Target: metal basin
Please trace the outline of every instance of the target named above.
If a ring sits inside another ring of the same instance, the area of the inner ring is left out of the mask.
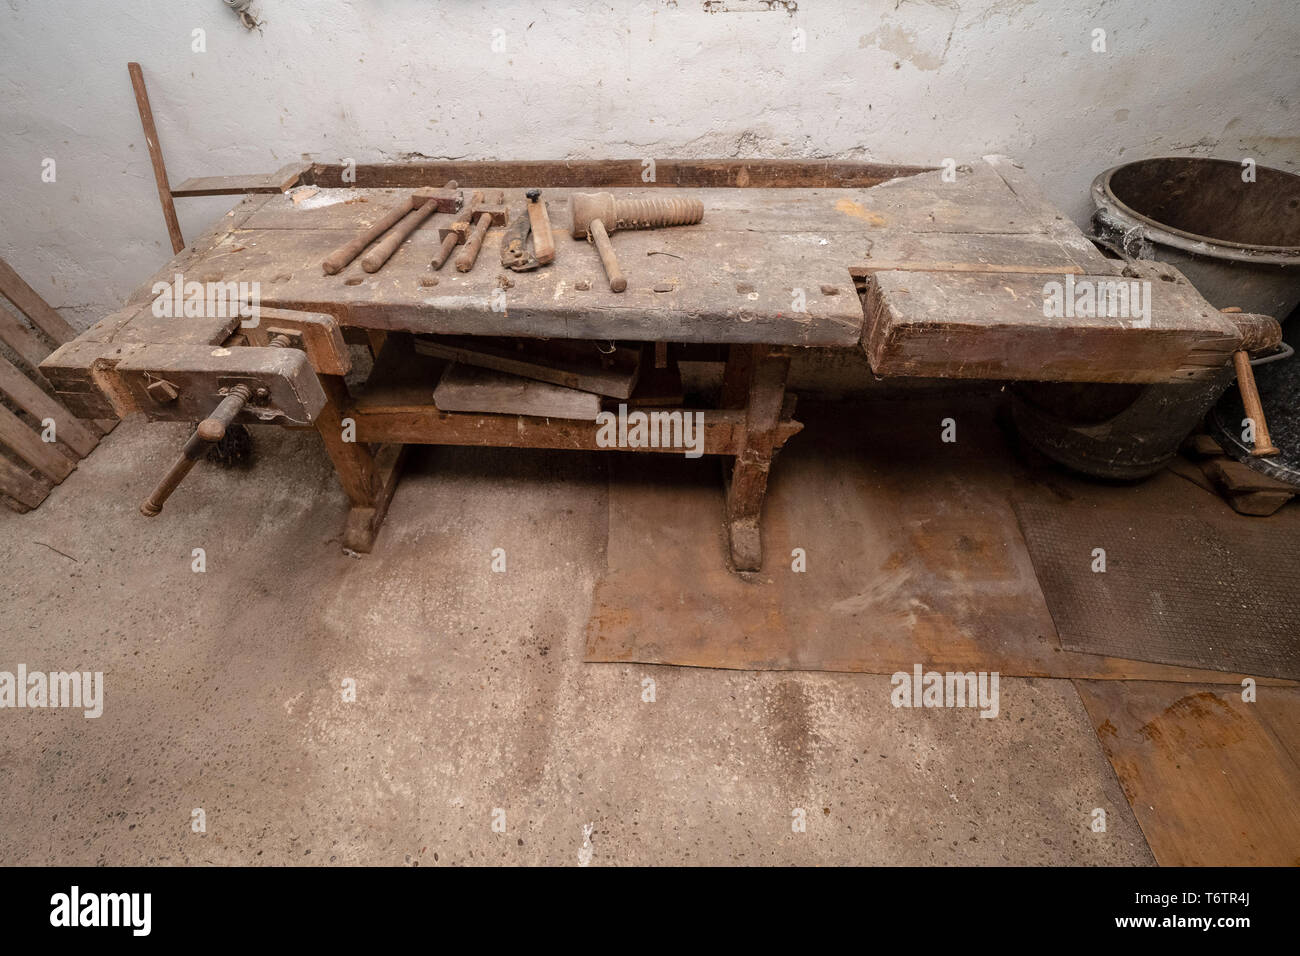
[[[1113,167],[1093,179],[1094,223],[1098,236],[1130,257],[1168,262],[1181,270],[1210,303],[1219,308],[1232,306],[1284,320],[1300,302],[1300,175],[1257,165],[1254,182],[1243,181],[1244,166],[1231,160],[1169,157],[1143,160]]]
[[[1152,158],[1114,167],[1094,178],[1094,238],[1126,258],[1163,261],[1176,266],[1212,305],[1286,318],[1300,301],[1300,176],[1257,165],[1254,182],[1243,181],[1244,167],[1235,161],[1191,158]],[[1106,385],[1024,384],[1015,389],[1013,408],[1017,427],[1028,442],[1055,461],[1091,476],[1114,479],[1138,479],[1160,470],[1235,378],[1230,367],[1204,382],[1148,386]]]

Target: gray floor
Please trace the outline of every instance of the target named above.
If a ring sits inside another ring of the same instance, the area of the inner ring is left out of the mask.
[[[61,710],[0,710],[0,864],[472,863],[578,864],[584,824],[592,824],[591,864],[1148,864],[1153,861],[1070,682],[1004,679],[1000,717],[983,720],[972,710],[898,710],[890,706],[887,676],[757,673],[582,663],[586,617],[607,534],[604,464],[597,455],[457,449],[422,450],[400,488],[374,553],[357,559],[340,553],[344,501],[314,434],[258,431],[258,466],[244,473],[199,466],[159,518],[144,520],[135,509],[184,440],[182,429],[131,420],[121,425],[37,511],[21,516],[0,509],[0,669],[104,671],[106,707],[98,720]],[[347,677],[357,681],[357,701],[345,704],[339,689]],[[1109,815],[1106,833],[1088,828],[1095,807]],[[507,572],[491,572],[491,551],[505,548]],[[191,571],[193,548],[206,550],[207,572]],[[206,812],[206,834],[191,832],[194,808]],[[795,808],[806,811],[806,833],[791,832]],[[655,680],[656,702],[641,701],[645,677]],[[492,829],[494,809],[504,809],[505,833]]]

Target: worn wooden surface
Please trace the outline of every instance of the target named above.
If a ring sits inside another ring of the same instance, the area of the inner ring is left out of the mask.
[[[285,192],[298,183],[302,176],[310,170],[313,164],[309,162],[297,162],[285,165],[274,173],[245,175],[193,177],[172,188],[171,195],[178,198],[187,197],[251,194],[267,193],[271,194]]]
[[[505,414],[594,422],[600,410],[600,397],[592,393],[466,364],[455,362],[445,370],[433,394],[435,404],[441,411]]]
[[[614,398],[627,399],[633,394],[641,369],[641,349],[633,347],[608,348],[599,343],[579,342],[465,338],[461,337],[421,337],[414,340],[414,348],[420,354],[434,356]]]
[[[1257,702],[1243,702],[1240,687],[1134,682],[1075,681],[1080,694],[1155,858],[1163,866],[1300,866],[1300,768],[1300,688],[1259,686]]]
[[[893,170],[902,177],[880,181],[887,170],[793,174],[790,167],[737,164],[682,168],[651,186],[615,188],[620,198],[663,196],[666,181],[729,182],[751,188],[676,188],[672,194],[704,201],[705,222],[687,227],[614,233],[613,242],[630,283],[626,293],[609,292],[596,252],[588,243],[566,238],[568,185],[582,175],[585,189],[628,180],[630,170],[616,164],[479,164],[463,171],[456,165],[375,171],[367,182],[412,182],[409,188],[328,188],[297,204],[285,195],[248,196],[211,232],[183,252],[155,277],[166,282],[178,271],[191,281],[258,282],[264,307],[329,313],[346,329],[484,336],[865,348],[878,375],[1134,382],[1192,377],[1223,362],[1237,340],[1230,323],[1206,311],[1190,286],[1155,283],[1157,315],[1151,329],[1078,318],[1043,320],[1042,285],[1051,276],[1118,278],[1123,264],[1106,258],[1034,188],[1022,169],[1001,156],[959,167],[950,183],[941,171]],[[447,214],[427,223],[400,246],[381,271],[367,275],[356,261],[337,276],[323,276],[319,263],[334,249],[433,178],[471,172],[484,178],[462,182],[465,189],[494,189],[497,174],[513,211],[523,208],[519,179],[539,181],[558,237],[555,263],[531,273],[508,273],[498,267],[501,229],[491,230],[472,273],[429,270]],[[162,327],[142,310],[114,330],[116,340],[194,342],[216,333],[198,320],[182,331]],[[327,167],[316,167],[303,178],[326,183]],[[153,296],[145,286],[130,301],[144,307]],[[791,188],[752,188],[755,182],[800,184]],[[871,298],[865,320],[858,286]]]
[[[574,187],[583,189],[636,187],[835,188],[870,187],[894,178],[924,171],[930,167],[837,160],[731,159],[657,159],[652,167],[643,159],[607,160],[459,161],[430,161],[407,163],[360,164],[348,172],[356,177],[349,182],[343,180],[344,167],[336,164],[315,164],[303,180],[322,187],[409,188],[437,185],[451,178],[463,183],[490,183],[499,187],[540,188]]]
[[[608,291],[596,251],[587,242],[566,237],[568,190],[547,190],[543,195],[558,236],[555,262],[534,272],[505,274],[499,266],[501,229],[489,231],[475,269],[466,275],[445,268],[435,275],[428,267],[438,248],[443,216],[412,234],[378,273],[367,274],[355,262],[336,276],[322,276],[320,263],[334,249],[408,194],[400,190],[342,191],[324,194],[320,204],[295,204],[286,197],[269,197],[208,252],[187,263],[186,280],[259,282],[263,306],[330,312],[346,325],[377,329],[453,334],[855,346],[860,336],[863,317],[848,268],[867,254],[860,218],[835,207],[845,192],[860,199],[865,190],[714,190],[691,191],[706,203],[705,223],[692,226],[615,233],[612,240],[630,282],[627,292],[617,295]],[[523,202],[523,190],[505,190],[507,204],[517,210]],[[655,196],[656,189],[622,190],[619,196]]]
[[[57,345],[71,341],[74,333],[60,315],[4,261],[0,258],[0,295],[31,322],[30,328],[0,304],[0,339],[22,360],[19,366],[0,354],[0,397],[9,404],[0,404],[0,502],[19,512],[38,506],[54,486],[70,474],[79,459],[90,453],[109,424],[102,428],[95,422],[80,422],[72,411],[46,393],[35,370],[51,351],[45,339]]]
[[[967,272],[916,272],[899,270],[873,274],[867,286],[865,350],[873,368],[880,375],[1067,381],[1128,382],[1183,381],[1218,373],[1242,341],[1236,323],[1209,306],[1187,280],[1149,282],[1151,312],[1148,325],[1144,316],[1044,316],[1044,275],[1033,273]],[[1134,284],[1138,281],[1112,275],[1078,275],[1077,282]]]

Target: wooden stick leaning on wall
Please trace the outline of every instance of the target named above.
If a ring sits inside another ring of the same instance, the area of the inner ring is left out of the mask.
[[[128,67],[137,106],[151,161],[162,208],[174,254],[178,254],[185,246],[171,193],[161,149],[140,64],[129,61]]]

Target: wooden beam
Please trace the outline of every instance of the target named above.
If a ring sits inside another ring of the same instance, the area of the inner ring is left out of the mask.
[[[786,355],[771,352],[767,346],[752,346],[745,420],[734,464],[727,477],[725,513],[732,564],[739,571],[757,571],[761,569],[762,555],[760,520],[773,454],[783,443],[779,429],[790,360]]]
[[[406,188],[440,185],[451,178],[469,185],[485,184],[497,187],[584,188],[667,186],[680,187],[810,188],[868,188],[892,179],[929,171],[929,167],[832,160],[688,160],[654,159],[653,179],[642,178],[652,170],[641,158],[616,160],[441,161],[364,165],[355,166],[355,180],[343,181],[343,165],[315,164],[309,181],[321,187]]]
[[[0,339],[35,369],[51,351],[38,337],[35,333],[4,308],[0,306]]]
[[[0,357],[0,393],[4,393],[15,403],[38,420],[54,419],[58,440],[64,443],[81,458],[87,455],[97,444],[98,438],[79,422],[76,417],[43,391],[38,385],[7,361]]]
[[[5,502],[15,511],[23,512],[36,507],[43,501],[53,487],[50,482],[34,477],[14,464],[7,458],[0,456],[0,493],[12,500]]]
[[[597,451],[635,451],[682,455],[681,447],[607,448],[597,444],[597,426],[592,422],[562,421],[524,416],[444,412],[432,405],[369,407],[362,405],[352,410],[358,442],[396,442],[420,444],[540,448]],[[701,410],[704,417],[704,455],[736,455],[741,445],[745,416],[743,411]],[[777,425],[775,440],[778,447],[803,428],[802,423],[785,419]],[[636,411],[674,413],[698,410],[645,408]]]
[[[4,259],[0,257],[0,292],[39,329],[60,346],[70,341],[77,335],[72,328],[33,288],[20,277]]]
[[[174,254],[180,253],[185,246],[171,194],[162,153],[140,65],[130,61],[128,68],[140,118],[153,169],[160,200]]]
[[[62,481],[75,468],[75,463],[52,443],[47,443],[6,407],[0,405],[0,442],[55,483]]]

